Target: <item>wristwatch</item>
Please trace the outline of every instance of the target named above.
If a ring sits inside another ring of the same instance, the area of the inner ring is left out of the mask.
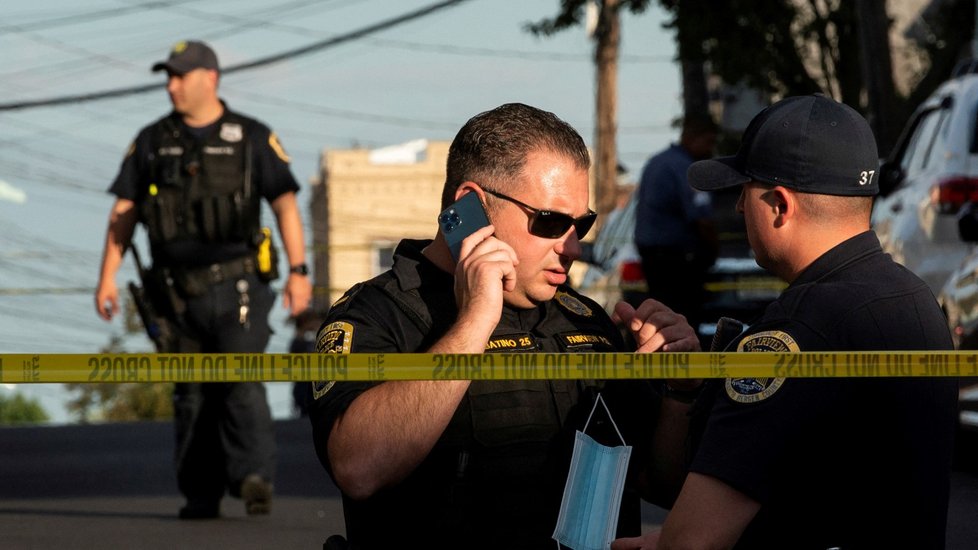
[[[304,276],[308,276],[309,270],[307,263],[302,263],[294,266],[291,266],[289,272],[292,273]]]
[[[692,404],[700,394],[703,388],[703,383],[692,389],[676,389],[671,387],[668,382],[664,382],[661,386],[662,396],[686,404]]]

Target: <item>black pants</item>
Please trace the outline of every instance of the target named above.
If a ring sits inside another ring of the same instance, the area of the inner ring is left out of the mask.
[[[241,482],[247,474],[255,473],[272,482],[275,468],[275,448],[273,426],[264,386],[260,383],[176,383],[174,393],[174,410],[176,434],[175,462],[179,489],[189,500],[219,501],[227,489],[237,497]],[[264,351],[271,333],[267,318],[275,297],[269,286],[250,273],[240,277],[213,285],[202,295],[187,299],[187,308],[181,319],[178,349],[182,352],[220,353],[225,352],[259,353]],[[247,281],[248,307],[247,324],[240,323],[241,292],[238,287],[238,280]]]
[[[703,315],[702,310],[706,295],[704,285],[709,264],[692,253],[679,248],[665,247],[637,247],[641,258],[644,275],[648,285],[648,293],[649,297],[661,302],[686,317],[689,324],[697,331]]]

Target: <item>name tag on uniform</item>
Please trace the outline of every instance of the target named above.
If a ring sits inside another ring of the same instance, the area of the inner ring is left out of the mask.
[[[601,351],[615,351],[614,346],[610,340],[604,335],[584,332],[572,332],[568,333],[562,333],[557,335],[558,342],[568,351],[592,350]]]
[[[517,334],[495,336],[491,337],[487,343],[485,350],[487,351],[535,351],[537,348],[536,338],[532,335],[527,333],[521,333]]]
[[[234,154],[234,148],[230,146],[204,146],[203,149],[204,154],[211,155],[219,155],[230,156]]]

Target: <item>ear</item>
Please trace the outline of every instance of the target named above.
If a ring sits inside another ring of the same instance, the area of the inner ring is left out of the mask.
[[[478,186],[475,182],[469,181],[465,181],[457,187],[455,193],[454,200],[457,201],[466,194],[470,192],[479,192],[480,190]]]
[[[786,188],[781,186],[777,186],[770,190],[769,198],[769,202],[772,206],[776,217],[775,222],[775,226],[781,226],[794,218],[798,212],[798,202],[793,192]]]

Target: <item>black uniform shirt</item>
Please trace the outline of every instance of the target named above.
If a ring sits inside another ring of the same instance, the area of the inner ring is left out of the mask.
[[[204,128],[192,128],[186,125],[178,114],[173,113],[143,128],[130,146],[116,178],[108,191],[122,199],[127,199],[139,203],[147,192],[151,177],[151,162],[156,153],[152,151],[154,138],[159,126],[170,117],[174,118],[187,135],[191,135],[200,140],[211,133],[221,131],[228,114],[233,114],[249,122],[244,129],[244,139],[249,140],[252,146],[252,179],[260,195],[270,202],[286,192],[296,192],[300,189],[289,167],[289,159],[274,133],[261,122],[231,111],[224,105],[225,112],[217,122]],[[166,252],[171,258],[154,258],[165,263],[190,264],[205,264],[227,260],[250,253],[249,243],[208,243],[194,241],[167,245]],[[238,135],[239,129],[231,135]]]
[[[581,429],[592,405],[592,392],[598,383],[566,380],[522,381],[474,381],[434,449],[416,470],[397,486],[384,489],[363,502],[343,497],[348,538],[360,548],[414,547],[425,548],[554,548],[555,542],[549,538],[555,526],[575,429]],[[396,249],[393,270],[353,288],[332,307],[319,334],[319,352],[424,352],[444,334],[457,318],[453,278],[423,257],[421,251],[430,241],[402,241]],[[624,351],[625,345],[618,330],[598,304],[565,287],[559,287],[556,298],[527,311],[504,307],[501,319],[487,345],[487,352],[521,351],[548,352]],[[627,443],[634,446],[631,465],[645,464],[649,426],[654,424],[659,401],[646,382],[608,383],[601,391]],[[317,453],[328,472],[327,441],[335,419],[374,382],[322,382],[314,385],[315,401],[310,411]],[[619,534],[639,534],[638,494],[629,491],[622,505]],[[586,433],[607,445],[621,445],[605,419],[592,421]],[[558,363],[567,354],[541,353],[535,357],[536,369]],[[497,369],[505,368],[501,356],[484,355]],[[531,368],[521,363],[510,368]]]
[[[760,510],[736,548],[840,548],[844,550],[871,548],[943,549],[948,499],[950,466],[956,411],[956,379],[885,378],[802,378],[734,379],[716,383],[695,411],[694,432],[703,430],[690,470],[715,477],[762,504]],[[945,319],[930,291],[922,281],[882,252],[874,233],[866,232],[841,243],[811,264],[734,344],[738,351],[802,352],[848,350],[946,350],[952,347]],[[788,367],[809,375],[844,373],[845,365],[833,367],[828,360],[809,364],[788,363]],[[853,367],[853,372],[899,373],[899,365],[880,363]]]

